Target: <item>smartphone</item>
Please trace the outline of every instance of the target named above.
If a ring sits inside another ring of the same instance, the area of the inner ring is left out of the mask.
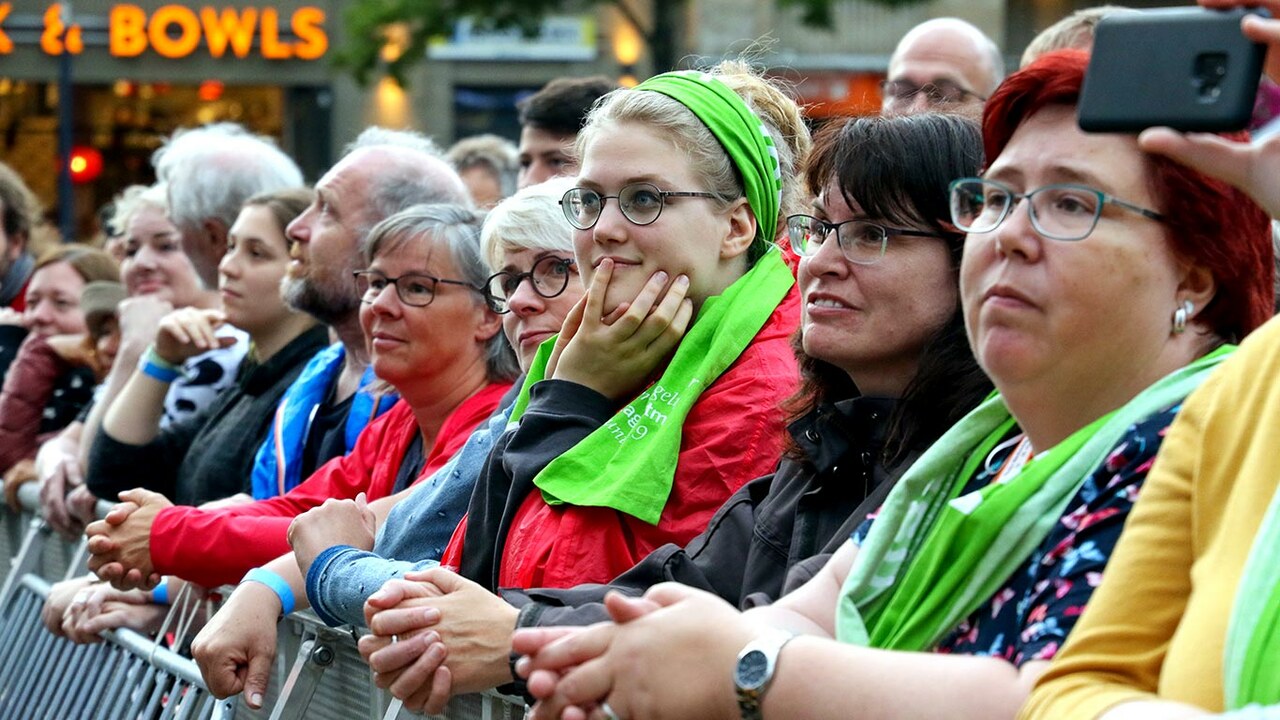
[[[1087,132],[1137,132],[1152,126],[1166,126],[1185,131],[1225,132],[1244,129],[1251,118],[1266,51],[1264,46],[1244,38],[1239,25],[1246,12],[1270,17],[1264,9],[1208,10],[1196,7],[1154,9],[1106,16],[1097,24],[1094,44],[1078,105],[1078,125]]]

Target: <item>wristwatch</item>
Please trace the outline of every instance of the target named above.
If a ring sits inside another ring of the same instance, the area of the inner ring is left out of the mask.
[[[746,645],[738,655],[734,673],[734,680],[740,713],[743,720],[762,720],[761,703],[775,672],[778,656],[782,649],[795,635],[791,633],[779,631],[753,640]]]

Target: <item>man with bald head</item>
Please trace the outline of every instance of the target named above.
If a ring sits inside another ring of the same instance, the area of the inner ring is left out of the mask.
[[[998,46],[977,27],[958,18],[935,18],[915,26],[903,36],[890,59],[887,78],[883,84],[882,115],[898,115],[933,111],[956,112],[977,116],[981,113],[983,103],[1004,77],[1004,62]]]
[[[346,349],[346,368],[335,391],[340,398],[351,396],[368,362],[365,341],[357,316],[360,303],[353,272],[361,267],[361,244],[377,222],[419,203],[470,204],[468,191],[460,178],[429,139],[416,133],[371,127],[347,147],[344,156],[316,183],[316,201],[287,227],[292,261],[283,285],[284,298],[292,308],[309,313],[332,327]]]

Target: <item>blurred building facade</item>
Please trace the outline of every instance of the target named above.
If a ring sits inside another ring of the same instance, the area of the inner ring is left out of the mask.
[[[879,84],[896,41],[908,28],[929,17],[956,16],[973,22],[1002,44],[1012,62],[1035,31],[1085,3],[1074,0],[933,0],[894,10],[860,0],[836,2],[831,29],[805,27],[794,9],[779,9],[773,0],[628,0],[575,6],[547,19],[537,37],[525,37],[517,31],[486,31],[462,22],[451,36],[432,43],[426,58],[409,72],[405,89],[383,77],[362,88],[331,62],[343,41],[343,14],[348,4],[338,0],[271,0],[271,4],[180,0],[134,0],[128,3],[74,1],[18,0],[0,3],[0,159],[16,167],[50,208],[55,202],[59,91],[58,76],[65,63],[73,80],[74,145],[97,156],[102,168],[75,186],[76,210],[87,232],[96,207],[129,183],[152,181],[148,155],[175,128],[229,119],[276,138],[299,162],[309,180],[316,179],[365,125],[415,128],[434,136],[443,148],[461,137],[490,131],[516,140],[518,133],[514,103],[555,77],[605,74],[630,84],[655,69],[644,33],[654,28],[654,11],[674,7],[678,16],[666,23],[683,65],[748,54],[774,74],[789,81],[814,118],[877,111]],[[383,52],[389,57],[403,50],[393,31]]]

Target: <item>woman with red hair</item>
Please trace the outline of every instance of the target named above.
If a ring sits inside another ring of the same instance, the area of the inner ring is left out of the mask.
[[[534,718],[822,718],[1013,718],[1091,597],[1166,430],[1182,401],[1270,313],[1272,253],[1267,215],[1240,191],[1171,161],[1143,153],[1132,136],[1082,134],[1074,110],[1088,59],[1077,51],[1048,54],[1007,80],[988,101],[983,126],[988,165],[981,177],[956,180],[950,191],[953,224],[968,233],[961,265],[961,301],[973,354],[999,390],[937,441],[899,481],[876,516],[863,525],[810,582],[771,606],[740,613],[713,596],[668,583],[637,600],[613,595],[606,601],[615,622],[573,632],[554,628],[517,633],[513,648],[529,656],[517,666],[538,699]]]
[[[1207,717],[1273,718],[1280,712],[1280,684],[1275,664],[1280,654],[1280,460],[1275,442],[1280,433],[1280,322],[1279,318],[1258,329],[1221,369],[1186,401],[1166,440],[1090,610],[1037,686],[1023,714],[1027,719],[1092,718],[1131,720]],[[1275,216],[1280,215],[1279,135],[1248,145],[1227,143],[1209,134],[1181,134],[1155,128],[1139,137],[1143,147],[1178,159],[1227,180],[1247,191]],[[1269,44],[1268,75],[1280,79],[1280,21],[1247,14],[1241,27],[1250,40]],[[1237,0],[1201,0],[1202,6],[1223,7],[1240,5]],[[1280,1],[1261,4],[1280,17]]]

